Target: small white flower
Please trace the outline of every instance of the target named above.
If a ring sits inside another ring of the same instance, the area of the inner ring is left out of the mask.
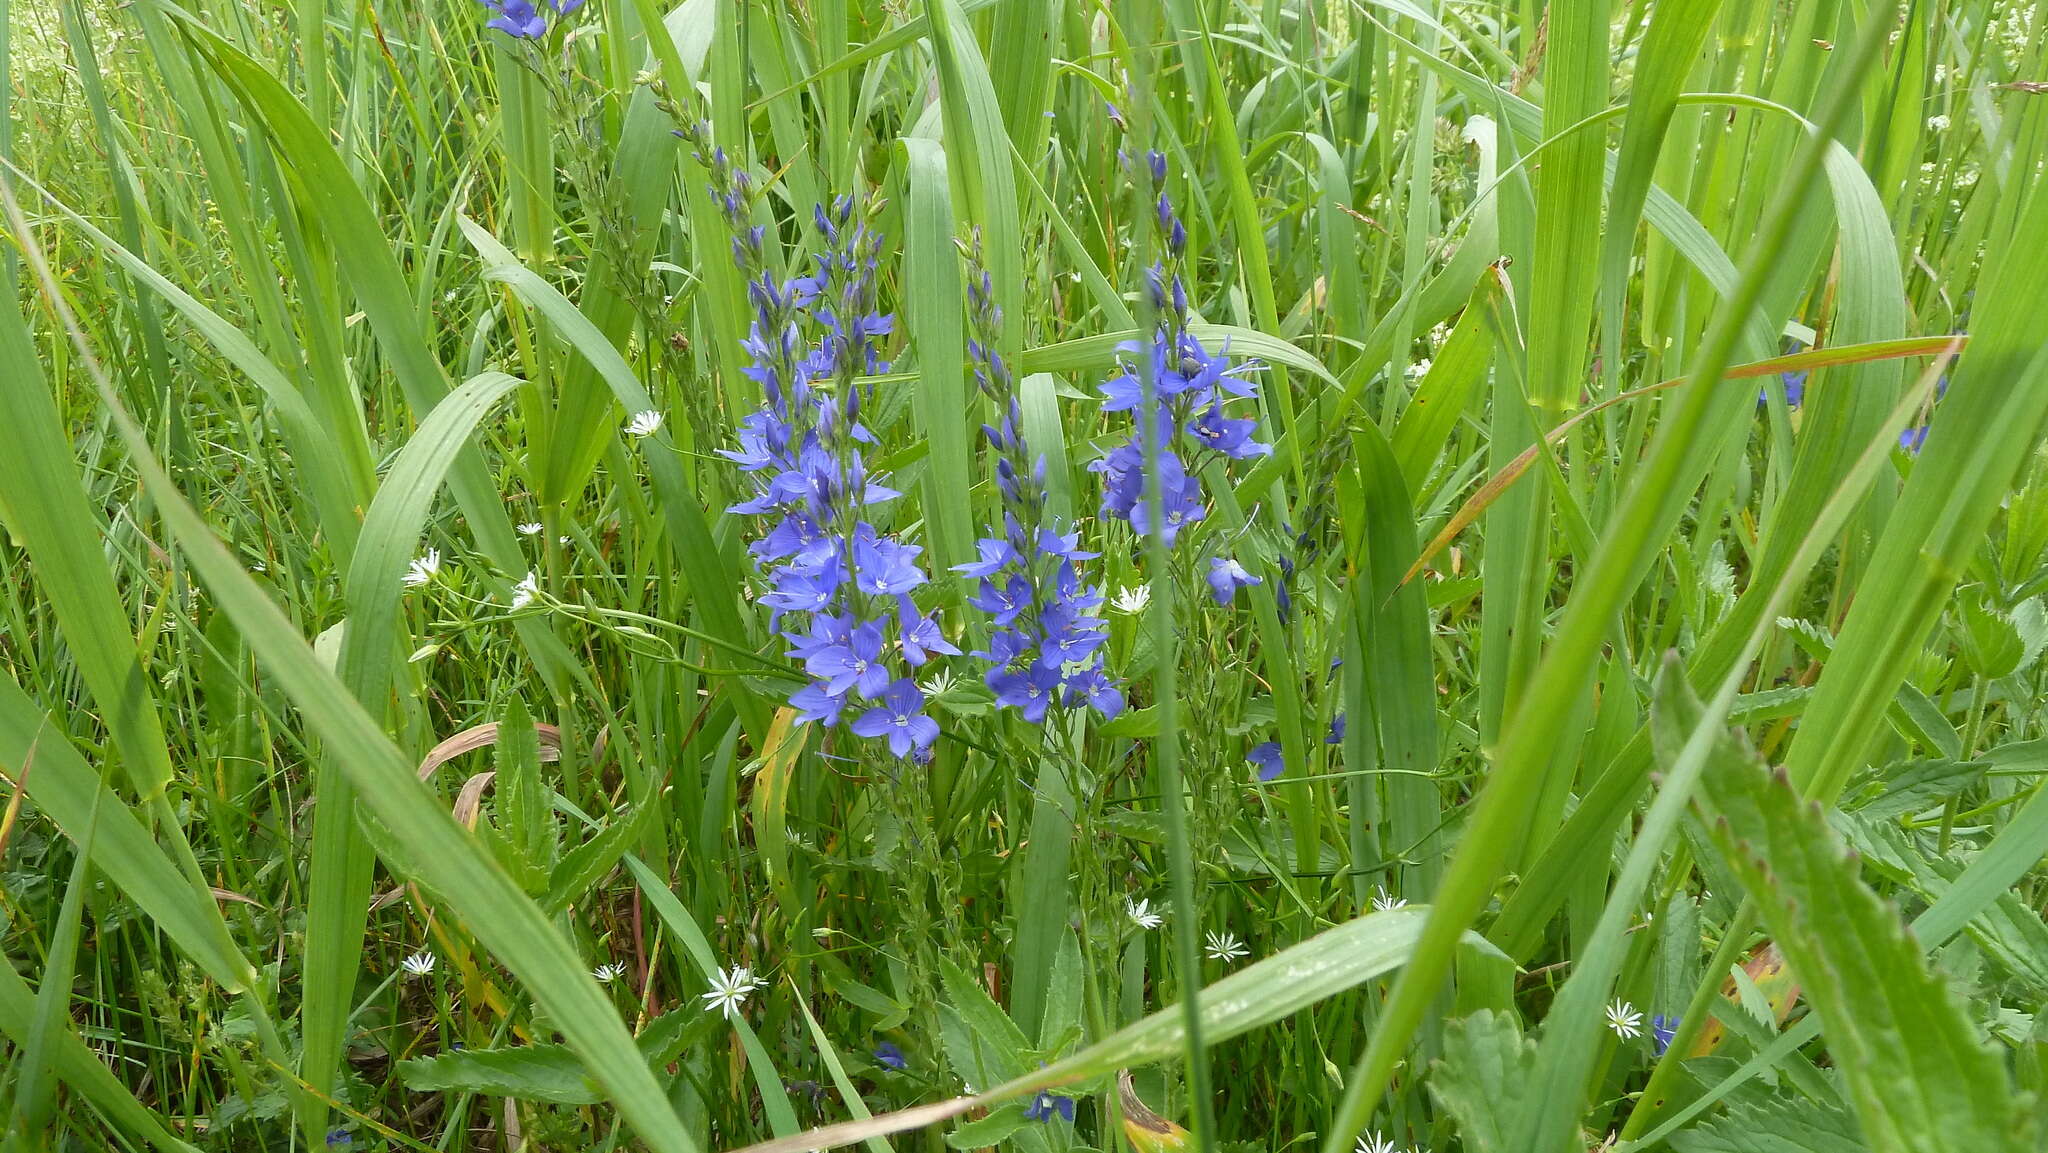
[[[1227,962],[1249,955],[1248,951],[1233,934],[1210,932],[1205,934],[1205,954],[1212,959]]]
[[[1420,378],[1424,376],[1430,371],[1433,361],[1429,358],[1422,358],[1409,365],[1406,371],[1407,376],[1413,378]]]
[[[1392,896],[1382,887],[1376,886],[1372,904],[1375,911],[1384,912],[1402,908],[1408,903],[1405,899]]]
[[[1354,1153],[1399,1153],[1398,1146],[1378,1132],[1369,1130],[1359,1137]]]
[[[537,573],[531,570],[513,589],[509,607],[512,611],[518,611],[533,603],[539,593]]]
[[[660,429],[664,420],[663,414],[649,410],[634,414],[627,424],[625,430],[628,435],[636,439],[650,436]]]
[[[406,588],[416,588],[424,586],[433,581],[441,566],[441,557],[437,549],[429,548],[423,555],[412,560],[402,581]]]
[[[1110,604],[1115,611],[1127,615],[1136,615],[1144,611],[1151,598],[1149,584],[1141,584],[1136,586],[1120,588]]]
[[[436,969],[437,959],[431,952],[421,951],[405,957],[400,964],[406,973],[416,977],[424,977],[431,974]]]
[[[1927,119],[1926,126],[1929,131],[1937,133],[1945,131],[1950,127],[1951,121],[1947,115],[1935,115]]]
[[[567,546],[571,544],[571,537],[565,534],[558,536],[557,541],[558,545]]]
[[[598,982],[608,984],[620,977],[625,971],[626,966],[621,962],[609,962],[598,966],[592,970],[592,975]]]
[[[736,966],[730,969],[718,971],[713,980],[710,991],[701,995],[707,1008],[716,1008],[729,1019],[734,1019],[750,994],[762,985],[747,966]]]
[[[1608,1027],[1619,1037],[1625,1040],[1638,1038],[1641,1034],[1642,1014],[1626,1001],[1618,999],[1607,1007],[1606,1016]]]
[[[920,689],[928,699],[935,699],[943,696],[955,687],[956,679],[949,669],[940,669],[932,676],[919,684]]]
[[[540,534],[544,528],[542,522],[526,522],[518,525],[517,530],[521,535],[532,536]]]
[[[1159,928],[1163,923],[1163,915],[1152,910],[1149,899],[1127,900],[1127,912],[1132,922],[1142,929],[1150,930]]]

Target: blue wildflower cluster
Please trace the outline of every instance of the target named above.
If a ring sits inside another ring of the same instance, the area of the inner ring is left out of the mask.
[[[1238,460],[1270,453],[1271,447],[1254,439],[1256,419],[1229,417],[1225,405],[1231,398],[1255,398],[1258,388],[1246,376],[1257,364],[1232,362],[1227,343],[1213,355],[1189,331],[1188,299],[1181,270],[1188,235],[1163,189],[1156,199],[1154,222],[1167,256],[1147,272],[1148,290],[1160,319],[1149,345],[1127,341],[1118,351],[1150,359],[1151,395],[1141,369],[1125,359],[1120,372],[1102,384],[1104,412],[1132,412],[1135,427],[1129,440],[1089,467],[1105,477],[1101,515],[1126,521],[1141,535],[1153,531],[1145,491],[1146,435],[1156,450],[1163,538],[1171,546],[1182,529],[1206,516],[1204,492],[1197,473],[1203,452]],[[1147,156],[1155,187],[1163,183],[1166,173],[1164,155],[1154,151]]]
[[[716,150],[704,161],[713,174],[712,192],[734,232],[733,253],[747,280],[755,315],[744,346],[753,359],[746,373],[762,387],[764,403],[739,424],[739,449],[720,452],[754,478],[754,494],[728,511],[765,518],[772,526],[748,547],[770,588],[758,600],[771,609],[771,628],[790,642],[789,655],[801,661],[812,682],[789,698],[803,719],[833,726],[852,708],[850,727],[857,736],[885,739],[896,757],[926,753],[939,733],[937,722],[924,714],[925,697],[903,666],[920,667],[934,654],[956,654],[933,616],[920,612],[909,594],[929,580],[916,561],[922,550],[875,528],[865,511],[901,495],[866,468],[861,447],[876,440],[859,419],[864,394],[858,378],[882,369],[872,340],[891,331],[892,317],[874,312],[874,278],[881,238],[855,219],[849,198],[815,210],[814,223],[827,245],[812,274],[779,281],[765,266],[762,228],[747,226],[748,178]]]
[[[998,705],[1017,709],[1030,723],[1042,723],[1051,705],[1087,705],[1112,718],[1124,709],[1124,695],[1104,670],[1101,650],[1109,634],[1097,615],[1103,596],[1082,584],[1077,565],[1098,555],[1080,548],[1078,531],[1063,532],[1046,509],[1044,457],[1028,451],[1013,380],[994,343],[1002,321],[988,274],[976,251],[969,288],[973,334],[969,344],[977,385],[1001,410],[1000,427],[983,425],[983,431],[996,455],[996,478],[1003,505],[1003,531],[977,541],[977,559],[954,569],[980,582],[971,603],[991,615],[995,626],[987,649],[973,653],[990,665],[984,678]]]
[[[547,33],[548,17],[532,0],[482,0],[486,8],[495,13],[486,26],[520,39],[539,39]],[[550,5],[560,17],[572,14],[583,6],[586,0],[547,0]]]

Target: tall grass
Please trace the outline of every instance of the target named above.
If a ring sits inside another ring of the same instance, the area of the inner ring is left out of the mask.
[[[0,280],[0,903],[0,1142],[11,1149],[937,1149],[1102,1150],[1974,1150],[2036,1147],[2048,957],[2039,862],[2048,851],[2048,411],[2045,37],[2040,10],[1988,0],[1455,4],[1401,0],[589,0],[585,2],[0,0]]]

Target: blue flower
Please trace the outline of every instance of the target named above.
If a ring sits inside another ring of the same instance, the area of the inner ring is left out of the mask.
[[[970,577],[987,578],[1017,562],[1020,558],[1007,541],[999,538],[982,538],[976,545],[980,560],[954,566],[954,570]]]
[[[879,537],[864,523],[856,532],[854,551],[858,587],[864,592],[876,595],[898,595],[925,583],[927,579],[914,560],[922,552],[922,548]]]
[[[913,680],[906,677],[891,683],[883,693],[876,707],[870,708],[850,724],[852,731],[859,736],[871,738],[886,737],[892,754],[900,758],[930,747],[940,732],[937,723],[921,713],[926,700]]]
[[[1325,739],[1325,745],[1337,745],[1342,743],[1345,736],[1347,724],[1347,718],[1345,713],[1340,712],[1333,718]]]
[[[1666,1053],[1675,1036],[1680,1019],[1674,1015],[1656,1014],[1651,1017],[1651,1031],[1655,1056],[1662,1056]]]
[[[1211,559],[1207,579],[1216,602],[1220,605],[1228,605],[1233,599],[1238,588],[1263,584],[1263,579],[1252,574],[1233,558],[1216,557]]]
[[[486,23],[486,27],[502,31],[516,38],[527,39],[537,39],[545,35],[547,28],[546,18],[536,10],[530,0],[484,0],[485,6],[497,14]],[[568,11],[574,11],[573,5]]]
[[[1904,430],[1899,437],[1900,448],[1916,456],[1921,451],[1929,431],[1929,426],[1922,425]]]
[[[1071,1098],[1046,1091],[1039,1091],[1025,1111],[1026,1120],[1042,1122],[1050,1122],[1056,1116],[1063,1120],[1070,1122],[1074,1119],[1074,1102]]]
[[[824,681],[824,692],[840,697],[850,690],[858,690],[863,698],[872,699],[887,687],[892,677],[882,659],[882,632],[876,623],[865,622],[850,630],[844,641],[815,652],[805,661],[806,672]]]
[[[335,1128],[329,1130],[325,1136],[325,1144],[330,1149],[344,1149],[350,1147],[353,1143],[353,1135],[344,1128]]]
[[[711,193],[733,231],[732,254],[745,276],[754,313],[743,346],[752,359],[744,374],[762,388],[763,404],[739,422],[737,448],[719,450],[751,481],[752,491],[727,511],[767,519],[769,528],[747,546],[768,585],[757,601],[771,610],[770,623],[812,680],[789,698],[802,720],[835,726],[853,697],[887,705],[862,711],[852,726],[858,736],[885,736],[897,757],[928,749],[938,725],[918,713],[924,700],[911,685],[912,700],[893,690],[907,681],[902,665],[921,666],[935,653],[956,653],[933,617],[919,612],[908,594],[929,580],[916,561],[923,550],[875,527],[872,510],[901,495],[867,467],[861,447],[877,441],[859,418],[866,395],[861,378],[880,370],[874,339],[893,330],[892,319],[873,310],[880,237],[858,222],[846,197],[814,212],[814,223],[827,242],[808,273],[780,280],[769,270],[763,230],[748,223],[751,180],[718,148],[704,152],[709,127],[698,125],[690,134],[712,176]],[[554,0],[559,10],[582,0]]]
[[[1147,271],[1147,289],[1162,317],[1149,342],[1128,341],[1119,346],[1120,370],[1101,384],[1103,412],[1131,412],[1136,426],[1129,440],[1088,466],[1104,477],[1101,516],[1127,521],[1142,537],[1156,529],[1170,547],[1183,527],[1202,520],[1205,510],[1203,486],[1183,454],[1209,453],[1228,461],[1269,454],[1271,447],[1256,440],[1257,420],[1226,415],[1227,401],[1257,396],[1257,387],[1247,376],[1253,365],[1232,360],[1227,339],[1212,353],[1191,332],[1186,286],[1179,271],[1188,235],[1163,190],[1156,203],[1155,224],[1169,259]],[[1146,458],[1149,451],[1155,458],[1161,520],[1155,527],[1146,496]],[[1156,185],[1165,181],[1165,156],[1154,151],[1146,157]],[[1128,357],[1145,357],[1149,362],[1142,371]]]
[[[982,427],[994,454],[997,486],[1002,502],[1002,527],[976,542],[977,560],[954,566],[954,570],[979,581],[968,602],[989,615],[995,627],[987,648],[972,654],[988,663],[984,677],[999,707],[1014,708],[1028,723],[1042,724],[1053,705],[1088,706],[1112,718],[1124,709],[1124,696],[1104,671],[1099,651],[1109,634],[1096,614],[1103,596],[1082,582],[1078,565],[1100,555],[1081,546],[1079,532],[1056,523],[1047,510],[1045,460],[1031,452],[1021,431],[1023,422],[1009,370],[994,350],[1001,327],[1001,314],[994,302],[990,275],[981,265],[978,244],[970,256],[970,308],[973,336],[968,343],[979,389],[1004,412],[999,427]]]
[[[902,1050],[895,1043],[885,1040],[878,1044],[873,1053],[874,1060],[881,1066],[898,1071],[907,1069],[907,1060]]]
[[[1804,370],[1779,374],[1787,406],[1794,409],[1801,407],[1809,372]],[[1757,403],[1761,406],[1768,404],[1771,393],[1770,387],[1766,385],[1760,390]]]
[[[1272,446],[1249,440],[1258,427],[1255,420],[1225,418],[1221,400],[1212,402],[1186,425],[1188,435],[1212,450],[1234,459],[1242,459],[1269,454]]]
[[[833,694],[821,683],[814,682],[790,695],[788,703],[798,710],[797,720],[807,722],[816,722],[828,727],[835,726],[839,722],[846,703],[845,694]]]
[[[934,615],[919,615],[910,597],[899,597],[900,645],[909,664],[914,667],[921,667],[928,662],[932,654],[958,655],[961,651],[945,638]]]
[[[1026,720],[1035,724],[1042,722],[1061,679],[1057,668],[1035,665],[1022,672],[998,670],[988,680],[989,687],[994,691],[996,704],[1019,709]]]
[[[1252,748],[1247,757],[1248,761],[1257,766],[1257,778],[1263,782],[1269,782],[1279,777],[1285,769],[1281,747],[1277,742],[1267,741]]]

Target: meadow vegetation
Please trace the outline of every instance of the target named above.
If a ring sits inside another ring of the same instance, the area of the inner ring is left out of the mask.
[[[2004,0],[0,0],[0,954],[0,1148],[11,1150],[978,1150],[1054,1153],[2023,1150],[2048,1142],[2048,797],[2048,273],[2048,14]]]

